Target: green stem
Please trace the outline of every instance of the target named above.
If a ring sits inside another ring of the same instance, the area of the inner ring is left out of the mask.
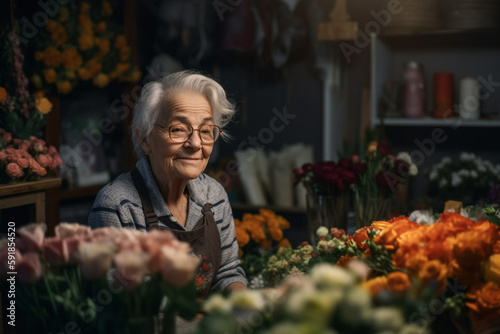
[[[53,294],[47,279],[47,275],[50,275],[49,274],[45,275],[43,275],[43,280],[47,290],[49,297],[50,303],[51,303],[55,313],[56,319],[59,319],[59,316],[55,302],[53,298]],[[64,333],[64,329],[60,322],[58,320],[58,323],[60,327],[60,328]]]

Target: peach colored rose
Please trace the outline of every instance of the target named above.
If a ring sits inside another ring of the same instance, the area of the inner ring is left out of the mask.
[[[187,284],[193,277],[195,272],[201,261],[199,257],[192,256],[187,253],[168,246],[163,246],[161,249],[161,258],[160,256],[162,274],[163,280],[167,283],[176,286],[182,286]]]
[[[61,238],[57,237],[51,238],[46,238],[43,246],[43,251],[45,258],[49,264],[54,265],[60,265],[68,263],[69,259],[69,255],[66,243]]]
[[[39,98],[36,98],[35,103],[36,109],[38,113],[44,115],[49,113],[52,109],[52,104],[47,98],[43,97]]]
[[[411,282],[409,277],[407,274],[400,271],[395,271],[390,273],[387,277],[387,283],[389,292],[390,291],[398,292],[400,293],[408,291],[411,287]]]
[[[48,167],[48,166],[52,160],[52,159],[49,155],[45,154],[39,154],[36,159],[36,160],[40,165],[40,166],[44,168]]]
[[[494,282],[498,285],[500,286],[500,254],[492,254],[487,260],[484,265],[484,279],[488,282]]]
[[[91,234],[91,227],[76,223],[59,223],[55,228],[55,234],[57,237],[64,238],[69,238],[77,236],[83,236],[81,237],[87,236]]]
[[[0,153],[0,161],[6,161],[8,157],[8,155],[5,150],[1,150]]]
[[[115,245],[108,243],[103,243],[89,242],[87,243],[81,243],[78,248],[78,260],[82,276],[88,279],[98,279],[106,277],[108,271],[111,267],[113,255],[114,255]]]
[[[22,227],[17,230],[17,232],[21,238],[24,244],[26,251],[31,251],[35,252],[41,250],[44,242],[45,234],[47,227],[45,223],[32,223]]]
[[[144,276],[147,272],[147,266],[149,259],[149,255],[147,254],[129,250],[118,252],[114,257],[115,270],[113,274],[116,280],[122,284],[125,290],[131,290],[138,286],[142,283]]]
[[[42,272],[38,253],[31,252],[21,256],[20,258],[16,258],[16,266],[17,278],[21,282],[35,284],[41,276]]]
[[[10,162],[12,163],[7,164],[6,168],[6,172],[9,177],[17,178],[21,178],[24,174],[21,167],[16,163],[14,162]]]

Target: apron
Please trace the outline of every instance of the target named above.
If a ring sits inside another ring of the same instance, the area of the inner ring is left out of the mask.
[[[144,213],[145,213],[147,230],[160,229],[165,229],[169,230],[181,241],[189,243],[195,256],[200,257],[202,261],[195,274],[195,278],[197,293],[199,299],[204,299],[209,292],[216,274],[219,270],[221,258],[221,244],[220,235],[213,216],[212,207],[211,203],[206,203],[202,209],[202,216],[191,231],[182,230],[179,225],[171,221],[166,217],[159,220],[153,209],[149,195],[144,181],[138,169],[135,167],[131,173],[133,181],[141,200]],[[164,224],[167,228],[159,225],[159,221]]]

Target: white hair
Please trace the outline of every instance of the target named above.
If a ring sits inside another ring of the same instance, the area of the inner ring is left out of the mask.
[[[226,94],[221,85],[214,80],[208,77],[192,71],[187,70],[170,74],[157,81],[147,83],[143,88],[134,109],[133,120],[131,126],[132,139],[135,152],[139,158],[145,155],[143,151],[140,143],[143,138],[137,138],[136,129],[142,129],[144,138],[149,136],[160,113],[161,112],[169,112],[168,107],[168,101],[175,93],[184,92],[190,92],[200,94],[206,98],[211,107],[214,123],[223,129],[231,120],[235,113],[235,106],[227,99]],[[226,132],[222,132],[221,137],[225,140],[231,137]]]

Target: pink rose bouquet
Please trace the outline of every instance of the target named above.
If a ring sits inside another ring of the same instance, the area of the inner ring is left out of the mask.
[[[0,179],[1,183],[12,183],[37,180],[38,178],[47,174],[48,172],[56,170],[60,166],[64,164],[56,148],[51,145],[47,145],[45,141],[34,136],[30,136],[29,138],[24,140],[15,138],[8,132],[0,127]]]
[[[55,237],[45,238],[46,224],[34,223],[22,227],[17,230],[18,237],[14,240],[0,240],[0,276],[4,282],[9,272],[16,272],[16,303],[18,319],[16,326],[22,332],[60,333],[66,331],[69,326],[80,333],[165,333],[174,326],[174,313],[187,318],[193,317],[198,310],[194,280],[194,273],[199,264],[199,258],[192,256],[190,246],[180,241],[169,231],[154,231],[147,233],[128,229],[104,228],[93,230],[86,226],[74,223],[61,223],[55,229]],[[14,267],[8,261],[15,257]],[[15,250],[11,245],[15,241]]]

